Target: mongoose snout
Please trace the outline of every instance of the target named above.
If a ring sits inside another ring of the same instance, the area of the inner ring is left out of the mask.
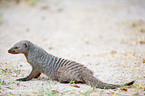
[[[15,45],[15,46],[9,49],[8,52],[8,53],[15,54],[19,54],[20,50],[21,50],[20,47],[19,47]]]
[[[14,54],[18,54],[19,53],[14,51],[16,50],[10,49],[9,48],[8,53]]]

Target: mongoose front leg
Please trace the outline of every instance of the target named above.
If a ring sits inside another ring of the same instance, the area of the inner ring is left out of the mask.
[[[30,75],[25,78],[21,78],[16,80],[17,81],[26,81],[30,80],[35,77],[39,77],[41,73],[37,70],[33,68],[30,74],[28,74]]]

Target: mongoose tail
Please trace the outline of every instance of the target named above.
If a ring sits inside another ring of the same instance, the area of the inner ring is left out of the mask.
[[[90,74],[84,74],[84,76],[82,76],[83,79],[85,83],[91,86],[92,87],[94,87],[102,89],[114,89],[118,88],[122,86],[129,86],[133,85],[135,81],[132,81],[128,83],[122,85],[108,84],[103,82],[97,78]],[[83,75],[83,74],[82,73],[82,75]]]

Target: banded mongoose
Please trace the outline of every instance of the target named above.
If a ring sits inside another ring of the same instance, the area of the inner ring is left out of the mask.
[[[74,80],[75,83],[85,83],[93,87],[104,89],[113,89],[123,86],[121,85],[108,84],[101,81],[93,76],[93,72],[83,65],[74,61],[64,59],[57,57],[54,56],[48,53],[43,49],[35,45],[29,41],[28,40],[24,40],[17,43],[11,48],[8,51],[8,53],[15,54],[23,53],[24,54],[26,58],[28,63],[32,66],[32,70],[30,74],[30,75],[25,78],[21,78],[16,80],[19,81],[27,81],[32,79],[33,78],[37,78],[39,77],[41,73],[43,73],[47,75],[49,79],[54,80],[56,80],[62,83],[67,83],[71,81],[72,80]],[[123,85],[129,86],[133,84],[135,82],[133,81],[130,82]]]

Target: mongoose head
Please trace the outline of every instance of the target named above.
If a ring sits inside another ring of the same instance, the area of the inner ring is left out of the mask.
[[[28,45],[29,41],[25,40],[26,41],[21,41],[15,44],[13,47],[8,50],[8,53],[14,54],[25,53],[27,52],[29,48],[29,43]]]

